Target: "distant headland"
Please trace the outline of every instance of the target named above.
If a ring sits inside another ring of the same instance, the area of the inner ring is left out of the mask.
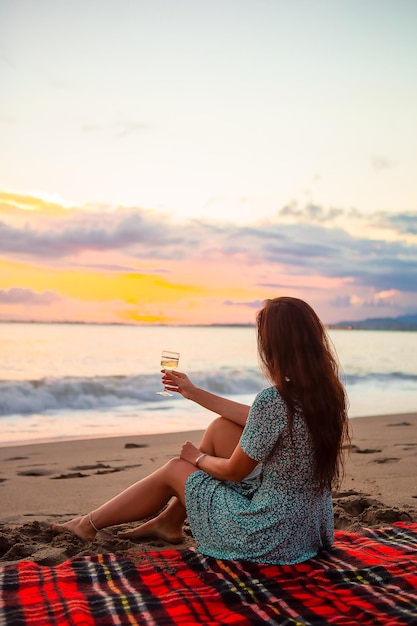
[[[354,321],[345,321],[327,325],[328,328],[333,329],[372,330],[388,330],[417,331],[417,314],[411,314],[397,317],[395,318],[369,318],[364,320]]]

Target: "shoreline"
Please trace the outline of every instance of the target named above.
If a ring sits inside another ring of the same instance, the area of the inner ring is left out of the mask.
[[[94,440],[99,441],[108,439],[133,438],[150,437],[154,436],[159,437],[164,437],[170,435],[175,435],[183,434],[185,438],[188,433],[201,433],[204,431],[199,428],[190,428],[192,429],[182,431],[177,429],[170,431],[170,430],[146,433],[127,432],[121,435],[107,434],[102,434],[98,436],[96,434],[75,436],[71,435],[59,437],[48,437],[36,439],[32,439],[8,441],[0,441],[0,453],[3,448],[12,448],[25,447],[46,444],[55,444],[67,442],[72,442],[89,441]],[[410,417],[417,415],[417,408],[416,411],[411,411],[391,413],[386,414],[384,413],[372,415],[356,416],[349,416],[350,423],[357,420],[379,419],[394,418],[402,418],[405,420]]]
[[[55,564],[76,555],[168,549],[174,546],[154,539],[137,543],[116,538],[119,527],[101,531],[94,542],[86,544],[68,534],[54,537],[49,529],[49,522],[64,521],[94,508],[134,482],[150,473],[177,454],[182,443],[189,439],[198,444],[202,430],[143,435],[127,435],[0,446],[0,566],[27,558],[46,565]],[[397,521],[417,521],[417,413],[411,413],[355,418],[351,418],[351,445],[345,459],[345,474],[339,490],[333,494],[336,528],[346,530],[389,525]],[[185,548],[195,545],[186,525],[184,541],[176,547]]]

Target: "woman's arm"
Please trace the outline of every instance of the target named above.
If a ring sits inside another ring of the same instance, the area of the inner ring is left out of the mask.
[[[181,450],[180,457],[208,473],[212,476],[221,480],[228,480],[234,482],[241,482],[260,463],[248,456],[238,443],[232,455],[229,459],[217,457],[205,454],[191,442],[187,441],[183,445]],[[198,465],[195,464],[198,459]]]
[[[180,393],[184,397],[193,401],[205,408],[232,421],[243,427],[245,426],[249,412],[250,406],[227,399],[207,391],[195,386],[185,374],[177,371],[173,371],[163,370],[163,376],[162,381],[168,390]]]

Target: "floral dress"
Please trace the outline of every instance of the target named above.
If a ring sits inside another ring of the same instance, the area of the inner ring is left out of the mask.
[[[289,431],[288,414],[285,404],[275,386],[262,391],[257,395],[249,413],[248,419],[240,440],[241,447],[248,456],[260,462],[262,470],[239,483],[219,480],[202,471],[193,472],[187,479],[185,488],[187,515],[199,552],[218,558],[227,559],[239,559],[261,563],[282,564],[298,563],[315,556],[321,548],[328,548],[333,544],[334,524],[331,492],[320,493],[313,478],[314,458],[310,435],[302,415],[298,413],[294,416],[292,439]]]

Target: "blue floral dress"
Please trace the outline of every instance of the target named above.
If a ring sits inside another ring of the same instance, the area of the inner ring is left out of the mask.
[[[289,433],[288,416],[285,404],[276,388],[272,387],[259,392],[252,406],[240,442],[241,447],[247,455],[261,463],[262,471],[239,483],[219,480],[202,471],[193,472],[187,479],[185,491],[187,513],[192,533],[200,552],[218,558],[243,560],[274,564],[289,564],[301,562],[315,556],[321,548],[332,546],[334,534],[334,522],[331,492],[320,493],[316,486],[313,475],[314,459],[310,435],[304,420],[300,414],[295,414],[292,441]]]

